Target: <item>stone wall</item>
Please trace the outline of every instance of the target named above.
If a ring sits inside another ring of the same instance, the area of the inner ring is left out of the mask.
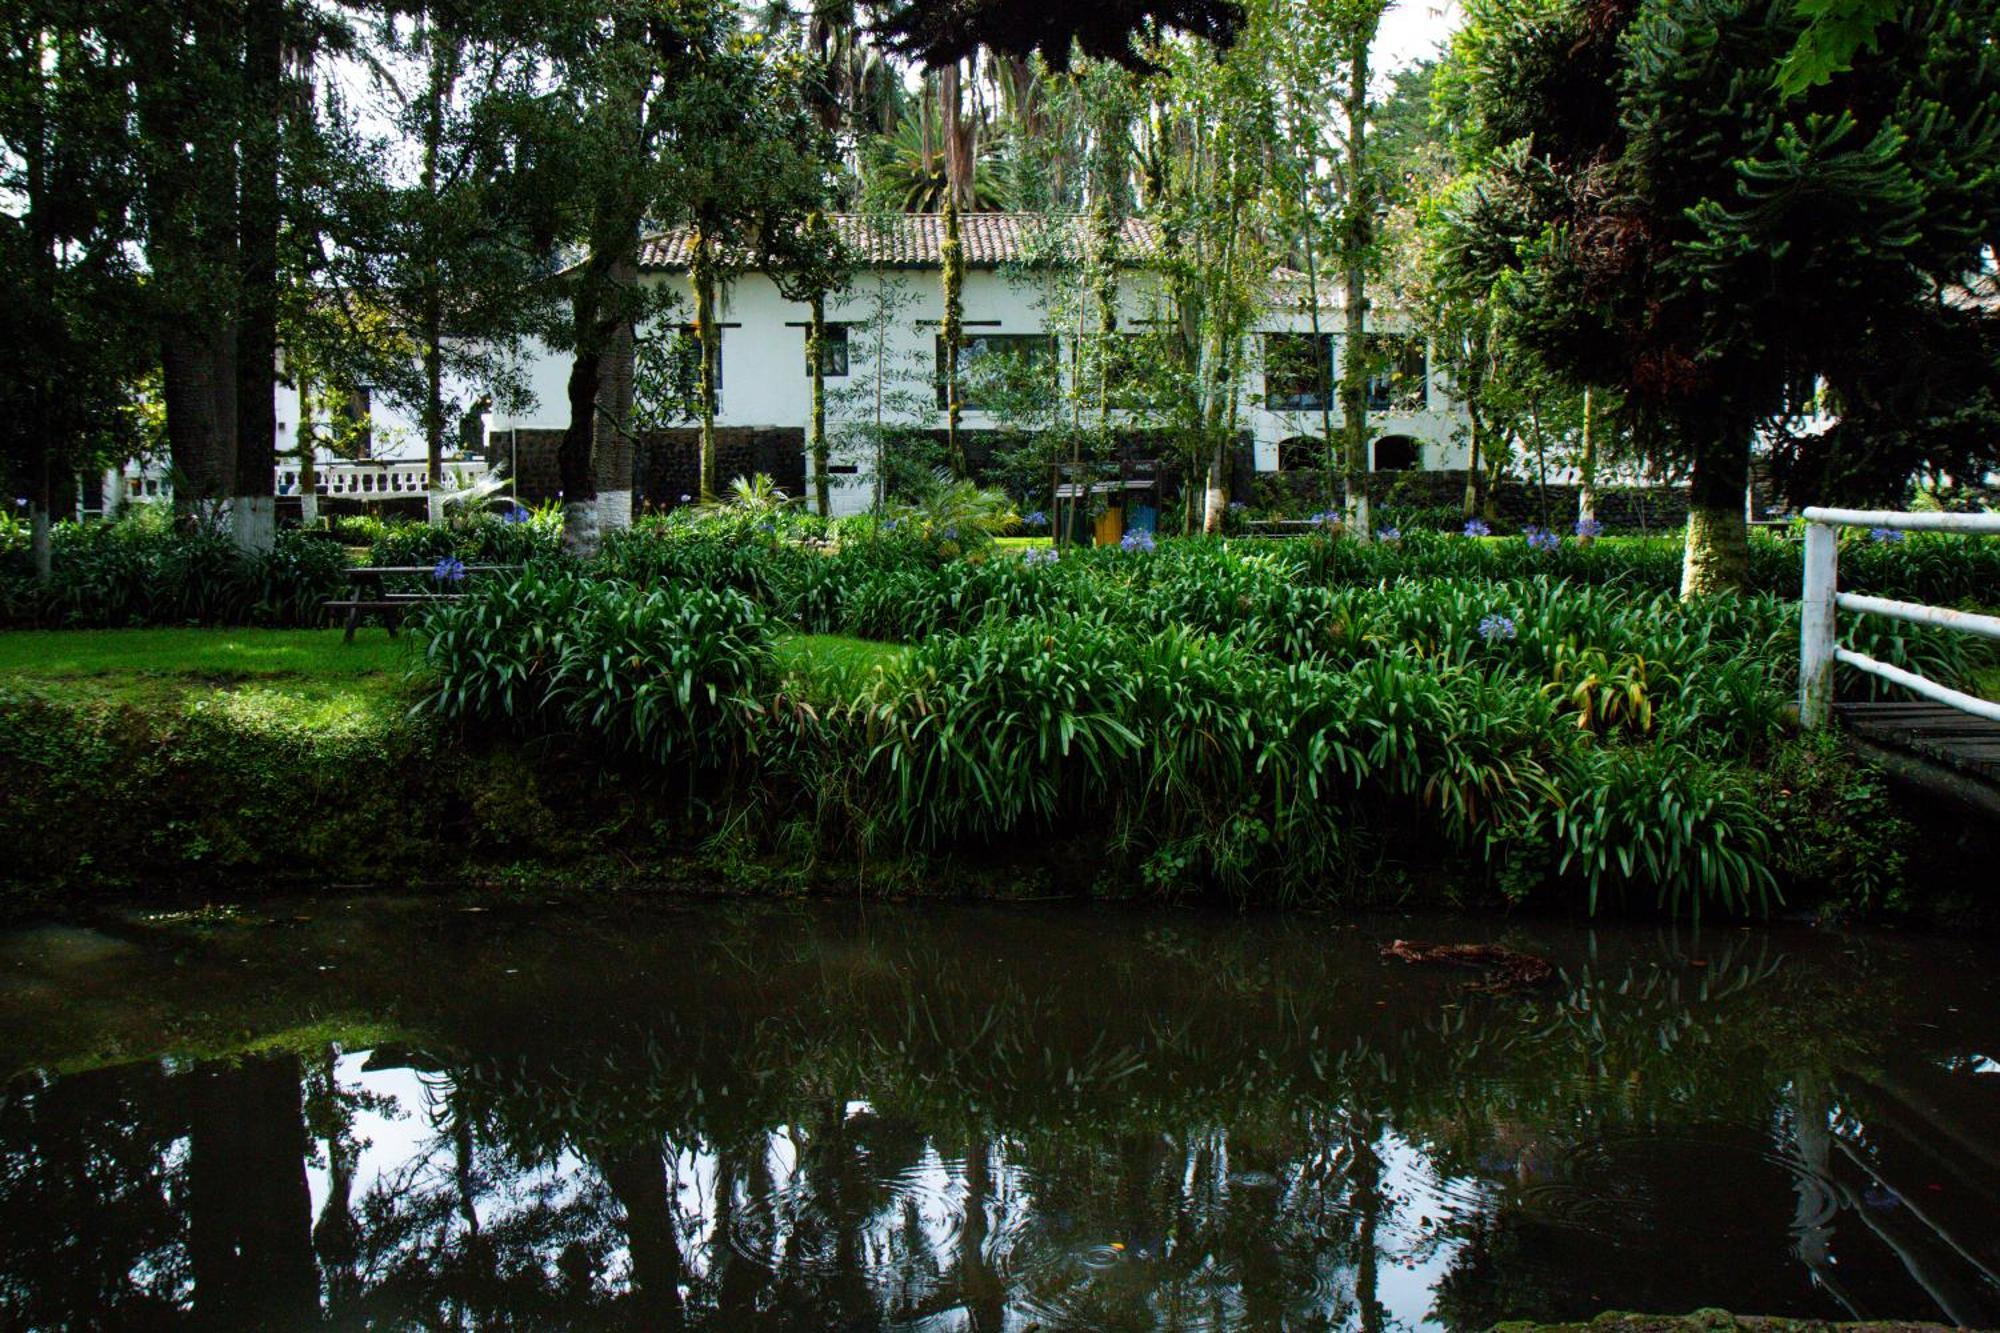
[[[725,488],[734,478],[766,473],[791,497],[805,493],[804,436],[802,430],[719,427],[715,433],[719,485]],[[699,488],[699,430],[691,427],[648,433],[640,442],[635,463],[635,505],[673,506],[682,495],[697,495]],[[528,505],[555,501],[561,489],[558,456],[563,431],[551,429],[522,429],[494,432],[487,441],[486,454],[489,465],[511,470],[515,496]]]

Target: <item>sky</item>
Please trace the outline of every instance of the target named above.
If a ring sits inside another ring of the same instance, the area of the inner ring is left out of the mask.
[[[1437,56],[1450,35],[1461,23],[1462,10],[1458,0],[1397,0],[1384,14],[1372,53],[1373,62],[1378,70],[1388,73],[1420,60]]]

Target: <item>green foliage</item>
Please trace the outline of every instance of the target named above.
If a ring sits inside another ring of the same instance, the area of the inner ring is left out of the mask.
[[[433,525],[413,520],[342,520],[339,532],[369,540],[368,564],[382,566],[429,566],[449,556],[470,564],[520,565],[557,555],[561,542],[561,513],[555,506],[545,506],[518,523],[494,514],[474,514],[448,525]]]
[[[1832,730],[1788,741],[1776,747],[1759,772],[1760,797],[1772,825],[1773,868],[1789,882],[1825,888],[1823,911],[1845,915],[1900,910],[1910,906],[1907,861],[1917,835],[1909,822],[1898,813],[1880,769],[1856,756]]]
[[[270,552],[245,555],[226,533],[210,529],[178,530],[149,518],[117,523],[58,524],[53,531],[52,577],[38,584],[18,565],[0,564],[0,613],[10,625],[75,628],[192,625],[315,626],[321,619],[321,604],[345,590],[346,557],[338,545],[312,534],[284,530]]]
[[[664,766],[715,767],[741,755],[758,691],[770,678],[770,631],[763,613],[742,593],[665,583],[646,589],[565,572],[530,573],[511,581],[498,581],[430,614],[426,658],[429,680],[422,706],[446,720],[496,722],[531,733],[578,731],[611,751]]]

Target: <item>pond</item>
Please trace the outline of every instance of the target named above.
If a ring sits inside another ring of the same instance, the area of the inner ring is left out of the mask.
[[[1982,942],[1785,928],[1687,930],[1440,916],[1243,918],[1082,908],[644,904],[594,912],[362,900],[37,928],[0,940],[0,1327],[1075,1329],[1483,1328],[1502,1318],[1570,1319],[1611,1308],[2000,1323],[2000,953]],[[1508,944],[1549,958],[1558,979],[1525,993],[1477,990],[1478,974],[1382,958],[1395,937]]]

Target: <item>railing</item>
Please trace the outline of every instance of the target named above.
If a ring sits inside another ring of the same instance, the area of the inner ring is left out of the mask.
[[[315,472],[317,494],[326,497],[378,500],[421,498],[428,492],[426,461],[420,460],[343,460],[318,463]],[[124,497],[135,499],[165,499],[173,493],[167,471],[162,465],[129,463],[122,471]],[[279,496],[299,495],[299,470],[295,460],[281,460],[274,469],[274,491]],[[483,459],[448,461],[445,466],[447,478],[475,479],[485,475],[487,466]]]
[[[2000,535],[2000,514],[1915,513],[1808,508],[1804,555],[1799,709],[1802,726],[1813,729],[1829,720],[1833,699],[1834,667],[1838,662],[1978,718],[2000,723],[2000,705],[1944,686],[1920,675],[1837,645],[1837,610],[1880,615],[2000,640],[2000,617],[1837,591],[1837,527]]]

